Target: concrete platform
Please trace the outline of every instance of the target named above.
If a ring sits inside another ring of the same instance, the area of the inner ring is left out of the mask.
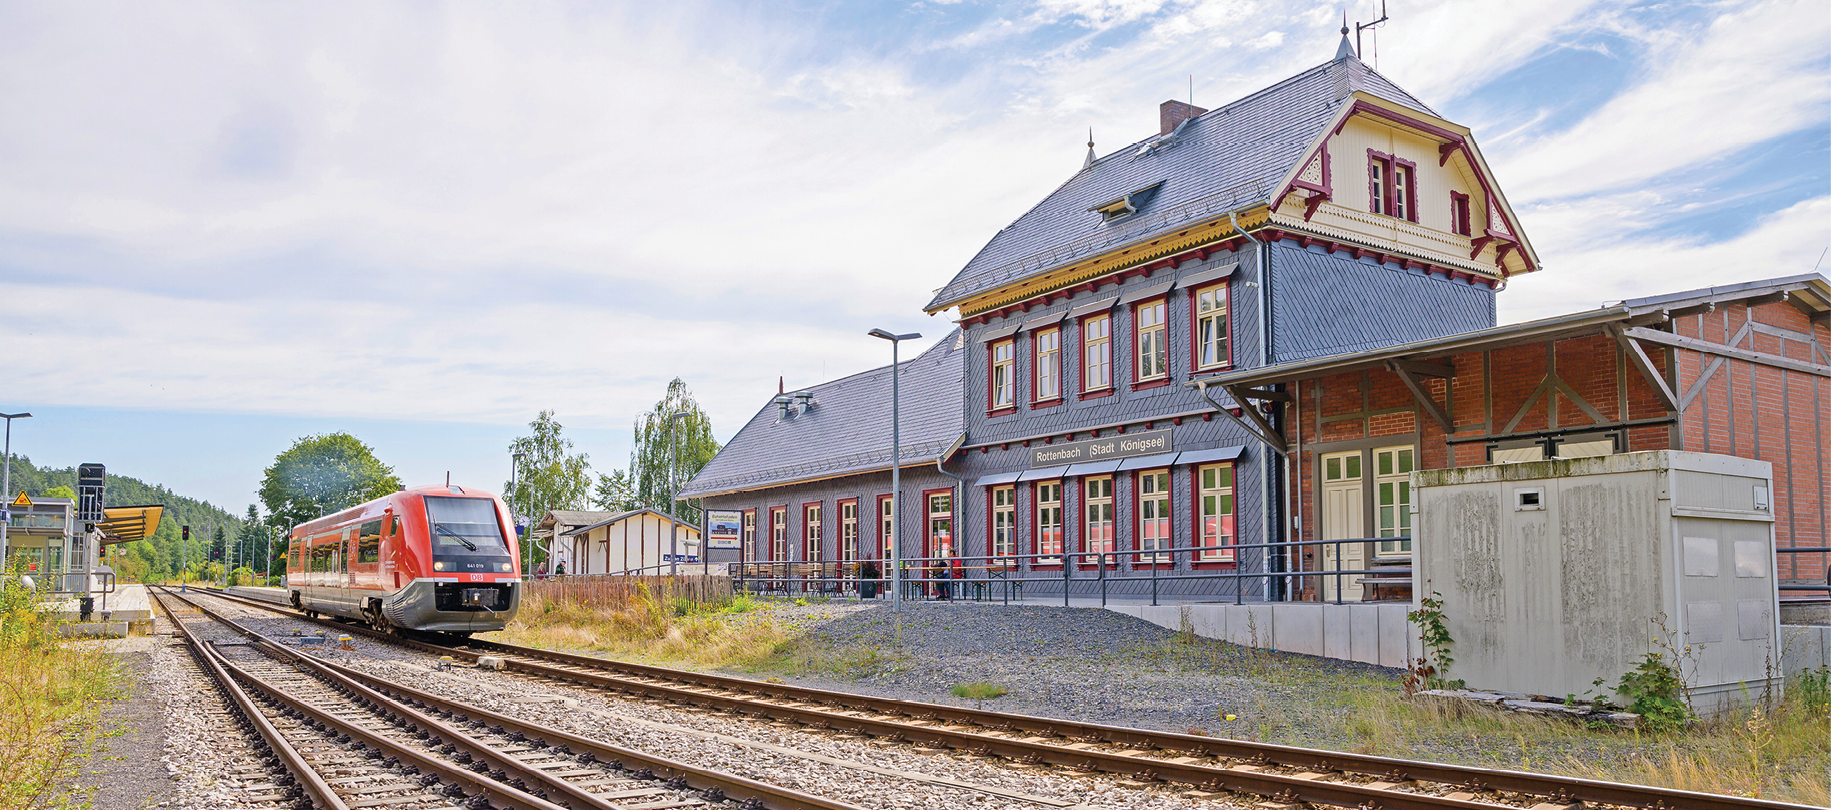
[[[121,638],[129,635],[129,623],[125,621],[101,621],[84,623],[72,622],[56,625],[62,636],[73,638]]]
[[[122,622],[141,632],[152,632],[152,609],[147,589],[143,584],[118,584],[114,593],[96,595],[92,620],[104,622]],[[77,622],[80,618],[80,599],[70,598],[49,605],[49,609],[65,622]]]
[[[246,597],[283,605],[288,603],[288,591],[282,588],[255,586],[235,586],[224,589],[228,594]]]

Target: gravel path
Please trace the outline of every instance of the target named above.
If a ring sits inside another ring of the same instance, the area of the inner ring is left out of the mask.
[[[986,709],[1173,731],[1197,730],[1223,736],[1241,736],[1259,723],[1279,716],[1291,702],[1306,700],[1306,690],[1289,674],[1359,675],[1396,681],[1400,672],[1357,663],[1292,654],[1252,651],[1203,639],[1192,645],[1177,645],[1181,634],[1138,619],[1103,609],[922,602],[904,603],[900,642],[894,612],[887,606],[854,607],[806,616],[806,642],[817,649],[812,658],[840,672],[784,673],[780,677],[793,683],[915,701],[973,705],[949,693],[954,685],[985,680],[1010,690],[1006,696],[985,702]],[[1276,669],[1286,676],[1269,680],[1254,673]]]
[[[160,698],[152,693],[150,677],[164,639],[143,636],[97,642],[78,642],[98,645],[116,657],[124,675],[125,694],[103,711],[102,723],[109,731],[81,769],[73,795],[88,795],[95,808],[143,808],[155,806],[170,799],[174,787],[161,762],[166,731],[166,718]]]

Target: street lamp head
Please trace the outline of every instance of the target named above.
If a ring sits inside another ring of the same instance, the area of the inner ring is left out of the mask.
[[[19,413],[17,414],[0,414],[0,418],[3,418],[9,420],[17,418],[28,418],[32,417],[32,413]]]
[[[920,333],[911,333],[898,335],[880,328],[876,328],[869,331],[868,335],[895,342],[905,340],[910,340],[917,339],[921,337]]]

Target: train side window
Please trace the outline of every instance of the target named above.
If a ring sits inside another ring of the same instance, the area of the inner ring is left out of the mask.
[[[356,563],[377,563],[380,558],[380,552],[382,521],[376,520],[362,524],[358,534]]]

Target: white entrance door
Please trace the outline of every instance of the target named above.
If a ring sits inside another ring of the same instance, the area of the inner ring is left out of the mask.
[[[1360,450],[1323,456],[1322,517],[1322,540],[1364,538],[1364,512],[1363,455]],[[1366,569],[1365,544],[1356,542],[1339,546],[1322,545],[1322,571],[1357,571]],[[1336,601],[1339,580],[1340,598],[1345,601],[1359,601],[1362,597],[1362,587],[1357,581],[1363,574],[1348,574],[1340,576],[1324,576],[1321,593],[1326,601]]]

